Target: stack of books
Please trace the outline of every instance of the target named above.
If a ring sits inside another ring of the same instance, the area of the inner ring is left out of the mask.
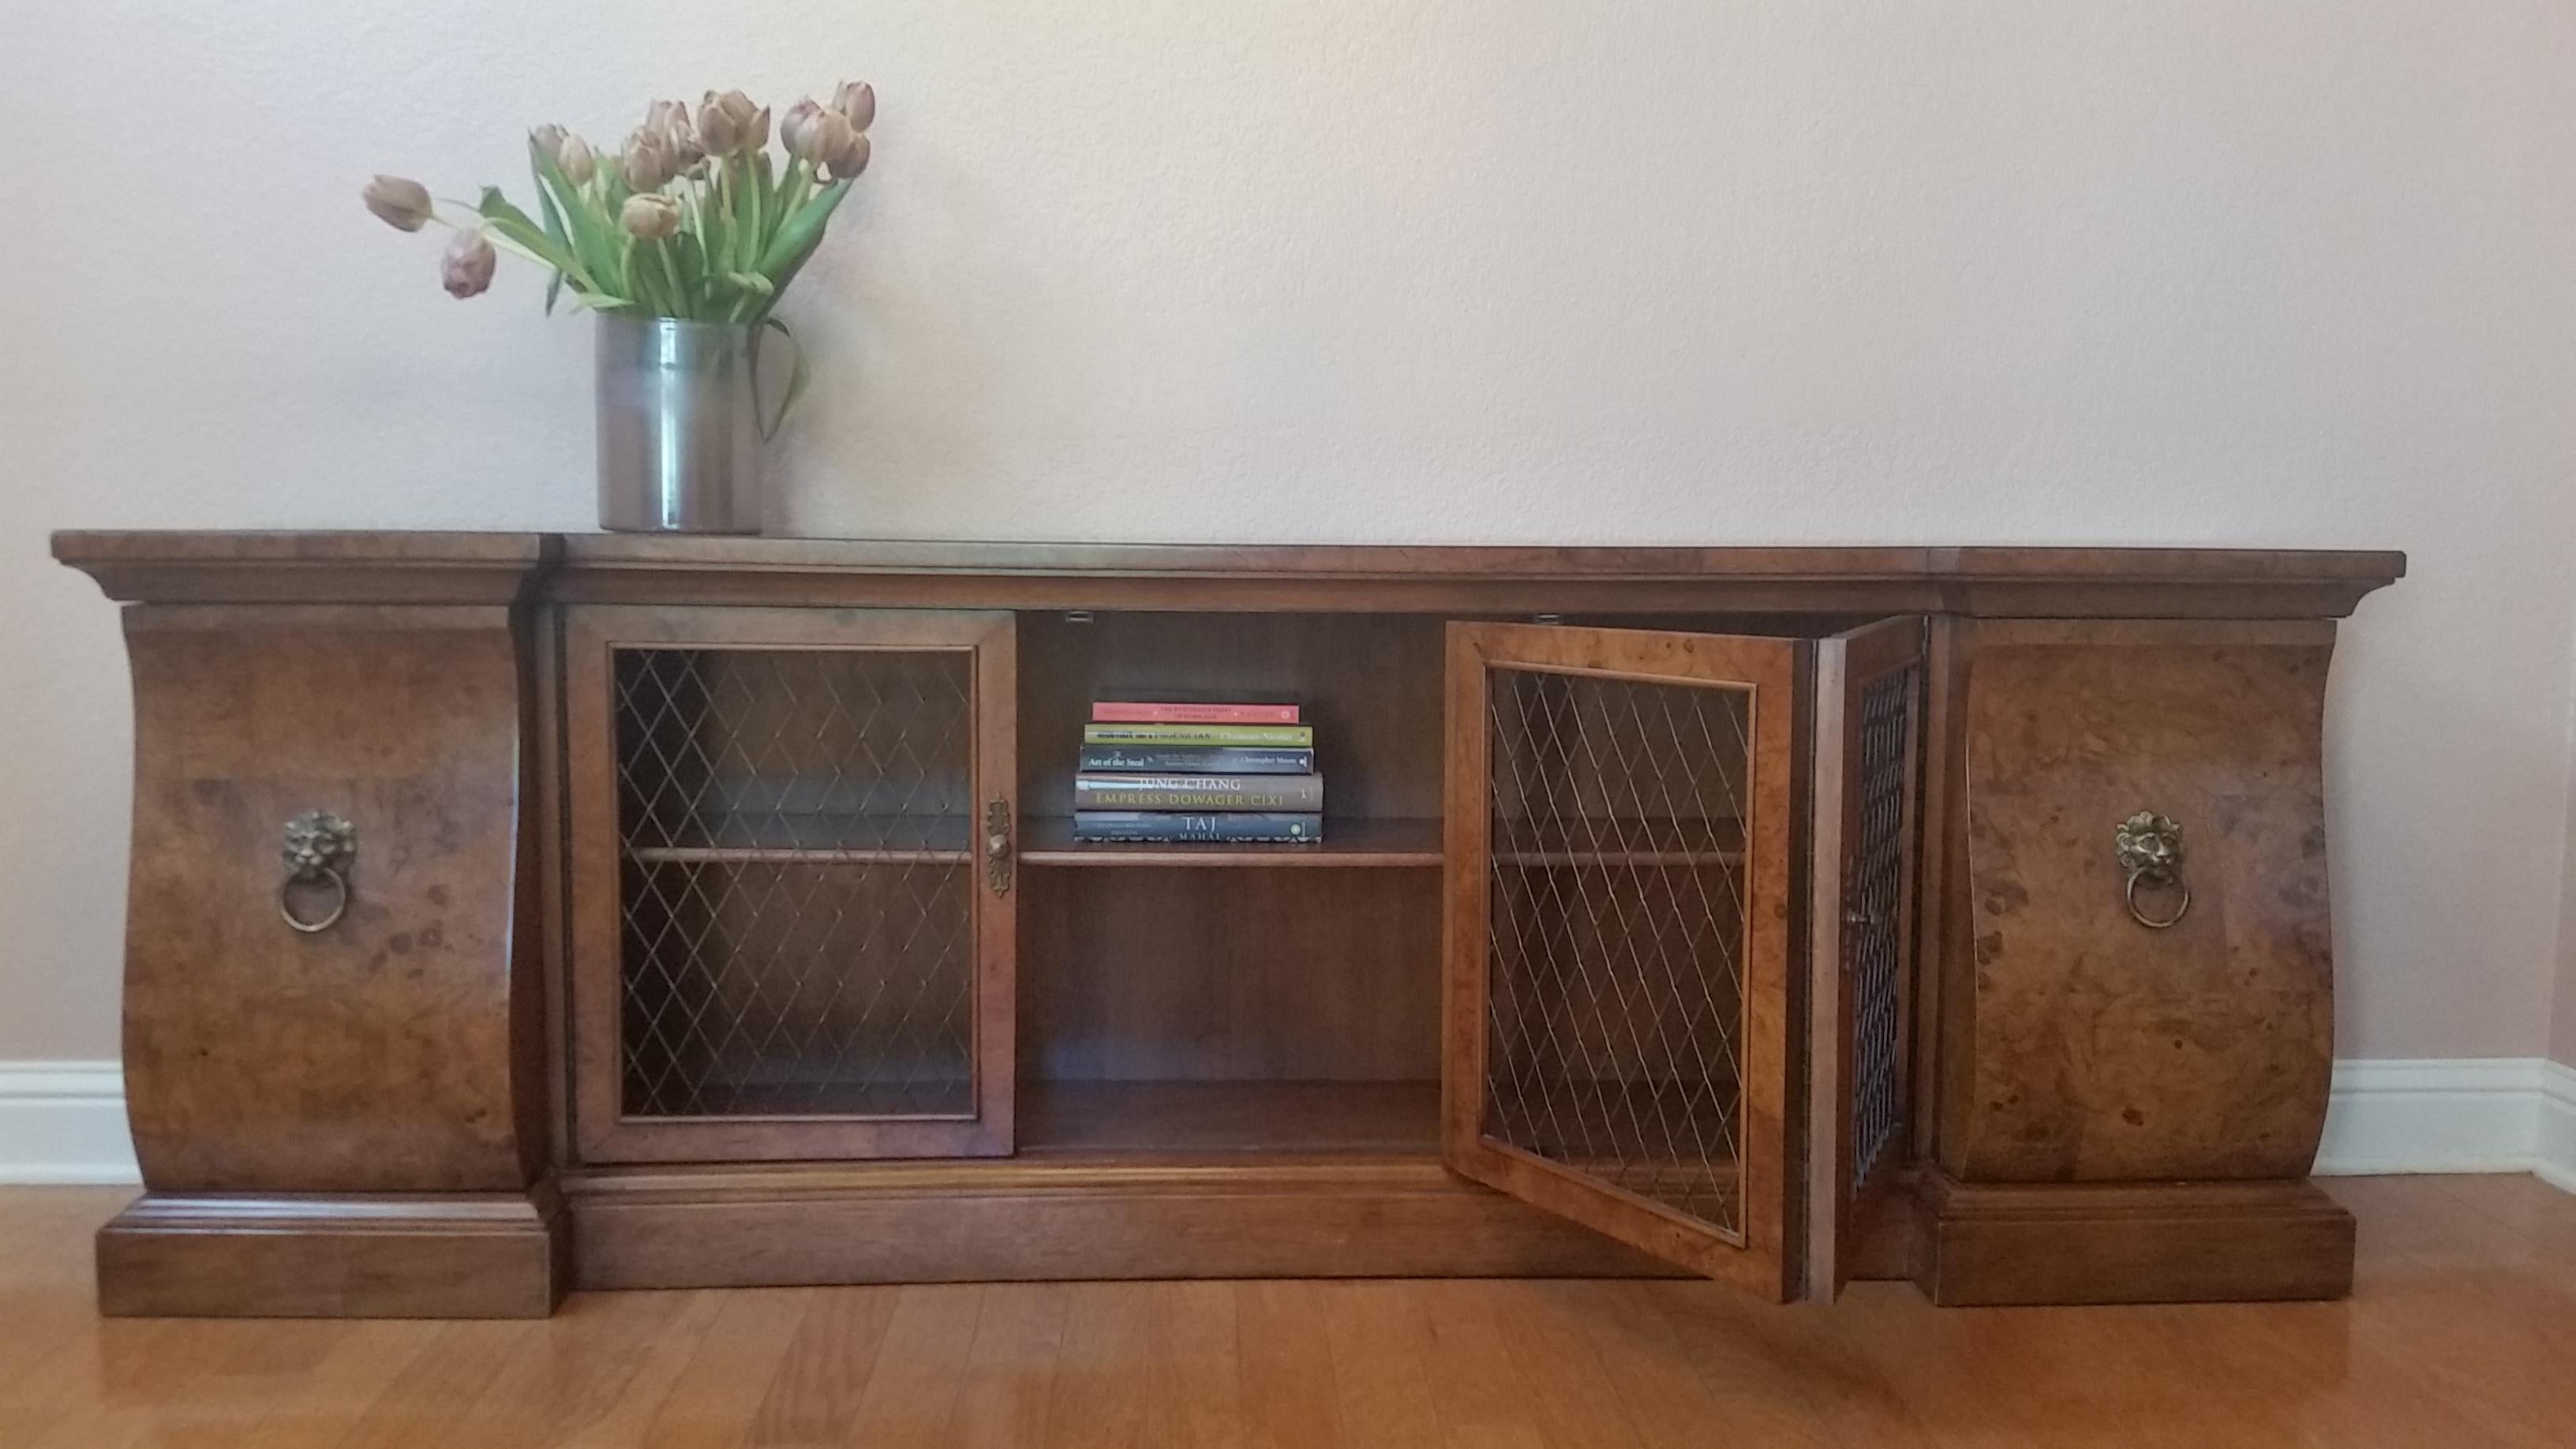
[[[1313,732],[1295,703],[1104,701],[1095,703],[1085,733],[1075,784],[1074,835],[1085,841],[1303,843],[1322,840],[1323,778],[1315,768]]]

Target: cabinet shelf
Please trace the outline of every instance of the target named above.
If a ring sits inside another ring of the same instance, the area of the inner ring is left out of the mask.
[[[1395,1154],[1430,1156],[1438,1152],[1440,1088],[1436,1081],[1326,1082],[1261,1081],[1023,1081],[1018,1149],[1022,1158],[1228,1155]]]
[[[1026,822],[1018,857],[1024,864],[1054,866],[1241,867],[1262,866],[1426,868],[1442,863],[1442,822],[1436,819],[1327,819],[1325,840],[1306,844],[1221,842],[1100,842],[1075,840],[1070,817],[1035,817]]]

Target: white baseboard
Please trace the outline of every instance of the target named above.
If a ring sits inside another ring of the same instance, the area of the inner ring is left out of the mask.
[[[2522,1172],[2535,1169],[2545,1060],[2529,1058],[2366,1060],[2339,1061],[2334,1067],[2329,1109],[2316,1171],[2333,1175]]]
[[[2316,1169],[2321,1174],[2532,1172],[2565,1191],[2576,1192],[2576,1069],[2535,1058],[2503,1059],[2359,1060],[2337,1063],[2324,1137]],[[140,1180],[125,1121],[120,1065],[113,1061],[0,1061],[0,1184],[131,1184]]]
[[[140,1180],[126,1121],[120,1063],[109,1061],[0,1061],[0,1182],[20,1184],[131,1184]]]
[[[2549,1062],[2543,1071],[2543,1099],[2539,1109],[2538,1140],[2533,1171],[2545,1181],[2565,1192],[2576,1193],[2576,1068]]]

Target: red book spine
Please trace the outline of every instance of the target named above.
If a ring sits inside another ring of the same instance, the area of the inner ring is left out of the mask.
[[[1300,706],[1292,704],[1221,703],[1096,702],[1090,715],[1093,723],[1162,724],[1267,724],[1290,725],[1300,723]]]

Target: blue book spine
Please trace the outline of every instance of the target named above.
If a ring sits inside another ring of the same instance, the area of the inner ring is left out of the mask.
[[[1073,832],[1076,840],[1157,843],[1189,842],[1288,843],[1318,842],[1324,837],[1321,814],[1264,812],[1193,813],[1157,811],[1077,810],[1073,817]]]

